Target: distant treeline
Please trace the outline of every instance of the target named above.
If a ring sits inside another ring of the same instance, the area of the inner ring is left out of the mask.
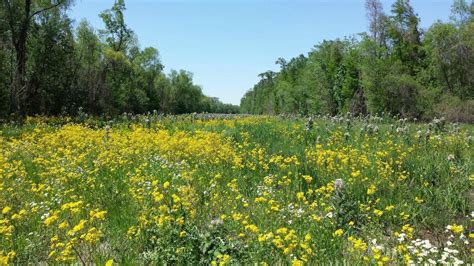
[[[72,21],[68,16],[67,11],[73,3],[66,0],[1,0],[0,5],[0,116],[7,116],[11,114],[24,115],[40,114],[49,115],[65,114],[74,115],[80,110],[95,115],[113,115],[129,112],[135,113],[156,112],[173,114],[199,112],[235,113],[239,111],[238,106],[224,104],[217,99],[203,95],[201,88],[192,82],[192,74],[182,70],[165,74],[157,49],[149,47],[141,50],[135,34],[125,23],[124,16],[125,5],[123,0],[117,0],[111,9],[103,11],[100,15],[105,25],[104,29],[96,31],[87,21],[81,21],[75,30]]]
[[[280,58],[275,62],[281,66],[279,73],[270,71],[260,74],[261,80],[241,99],[241,112],[257,114],[275,114],[286,113],[309,114],[338,114],[348,112],[359,114],[374,113],[426,119],[443,116],[447,119],[474,123],[474,2],[469,3],[464,0],[453,1],[450,23],[437,21],[424,32],[419,26],[419,18],[408,0],[396,0],[391,8],[390,15],[385,13],[379,0],[366,0],[366,7],[369,24],[369,32],[360,34],[355,38],[349,38],[324,41],[315,46],[307,56],[301,55],[288,61]]]

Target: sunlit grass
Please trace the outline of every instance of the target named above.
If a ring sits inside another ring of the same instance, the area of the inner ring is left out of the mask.
[[[319,117],[312,122],[297,118],[193,115],[173,117],[139,117],[135,120],[102,121],[98,120],[73,121],[61,118],[31,118],[23,125],[3,125],[0,136],[0,263],[111,263],[160,263],[197,264],[256,263],[269,264],[282,263],[305,264],[337,262],[387,264],[413,263],[470,262],[472,251],[472,184],[474,179],[472,126],[445,124],[441,121],[425,124],[411,124],[403,120],[371,118],[364,119]]]

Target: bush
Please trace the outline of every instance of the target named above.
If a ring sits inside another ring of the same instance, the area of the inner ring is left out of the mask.
[[[450,95],[443,95],[439,103],[435,105],[434,109],[437,116],[441,117],[445,117],[446,120],[454,122],[474,123],[474,100],[468,100],[462,101],[459,97]]]
[[[386,111],[394,115],[400,114],[403,117],[415,117],[419,114],[417,106],[417,101],[419,92],[421,87],[418,82],[408,75],[390,75],[381,83],[385,91],[381,97],[383,97],[384,106]]]

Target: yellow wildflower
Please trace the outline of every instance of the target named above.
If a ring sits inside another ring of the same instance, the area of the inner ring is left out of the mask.
[[[3,208],[2,213],[3,214],[5,215],[6,214],[11,211],[11,207],[7,206]]]
[[[375,185],[372,184],[367,190],[367,195],[371,195],[375,193],[377,189]]]
[[[462,233],[464,231],[464,227],[462,225],[452,224],[453,225],[449,225],[447,228],[453,232],[453,233],[458,234]]]
[[[337,229],[333,234],[333,236],[338,237],[343,235],[344,231],[341,229]]]

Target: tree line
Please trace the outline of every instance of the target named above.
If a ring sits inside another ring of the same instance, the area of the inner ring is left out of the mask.
[[[124,0],[116,0],[113,6],[99,14],[104,23],[104,29],[96,30],[85,19],[75,28],[72,20],[66,12],[73,4],[71,0],[2,0],[0,4],[0,116],[7,116],[12,114],[24,116],[37,114],[48,115],[68,114],[75,115],[79,110],[95,115],[117,115],[125,112],[142,113],[154,111],[171,114],[198,112],[234,113],[239,111],[238,106],[222,103],[216,98],[205,96],[200,86],[193,83],[192,73],[182,70],[166,74],[157,49],[150,47],[141,49],[136,36],[125,22],[124,15],[125,5]]]
[[[241,112],[256,114],[329,114],[334,115],[349,112],[356,114],[376,114],[397,115],[403,117],[427,119],[443,116],[448,119],[457,121],[474,122],[474,2],[469,3],[464,0],[455,0],[452,5],[450,22],[437,21],[426,30],[421,29],[419,25],[420,20],[408,0],[396,0],[391,7],[390,13],[385,13],[380,0],[367,0],[365,4],[369,23],[369,31],[353,37],[333,40],[326,40],[314,46],[307,56],[300,55],[288,61],[280,57],[276,62],[281,67],[279,72],[268,71],[259,75],[261,80],[241,98]]]

